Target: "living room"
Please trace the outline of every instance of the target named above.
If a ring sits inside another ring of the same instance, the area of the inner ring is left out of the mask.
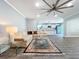
[[[73,0],[55,0],[57,1],[51,0],[19,0],[0,0],[0,59],[34,59],[53,59],[77,59],[79,58],[78,54],[79,56],[79,30],[78,26],[79,26],[78,20],[79,22],[79,14],[78,9],[79,11],[78,5],[79,1]],[[64,10],[59,11],[55,10],[59,7],[54,6],[55,4],[53,3],[55,3],[61,6],[60,4],[61,4],[65,6],[63,7],[58,9],[62,9],[64,8]],[[53,9],[48,8],[50,7],[49,4],[53,4],[54,9],[53,7]],[[64,2],[66,3],[62,4]],[[47,12],[45,11],[48,10]],[[65,9],[66,8],[68,9]]]

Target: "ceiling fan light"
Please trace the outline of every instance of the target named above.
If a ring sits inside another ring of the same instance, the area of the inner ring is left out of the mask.
[[[37,15],[37,17],[40,17],[40,15]]]
[[[34,5],[37,7],[41,6],[40,5],[38,2]]]

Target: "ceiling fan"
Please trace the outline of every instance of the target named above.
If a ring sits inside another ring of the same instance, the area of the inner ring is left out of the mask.
[[[70,2],[74,0],[68,0],[60,4],[59,5],[60,0],[58,0],[54,3],[50,4],[45,0],[41,0],[50,8],[45,8],[47,9],[43,8],[40,10],[45,10],[44,14],[45,13],[48,13],[49,14],[53,11],[61,13],[65,13],[59,10],[64,9],[70,8],[75,6],[72,5],[70,6],[63,6]],[[42,12],[42,14],[43,14],[43,13]]]

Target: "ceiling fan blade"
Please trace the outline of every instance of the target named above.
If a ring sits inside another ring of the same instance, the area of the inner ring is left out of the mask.
[[[60,1],[61,0],[57,0],[55,4],[56,7]]]
[[[62,7],[57,9],[62,9],[71,8],[75,6],[70,6],[68,7]]]
[[[69,2],[71,2],[73,0],[69,0],[59,5],[58,7],[60,7],[68,3]]]
[[[49,12],[48,12],[47,16],[51,13]]]
[[[47,4],[51,9],[52,7],[49,3],[44,0],[42,1]]]
[[[56,9],[57,12],[62,13],[64,12],[57,10]]]
[[[52,12],[51,10],[50,12],[48,12],[47,16]]]

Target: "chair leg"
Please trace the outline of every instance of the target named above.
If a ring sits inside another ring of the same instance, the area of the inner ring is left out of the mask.
[[[16,56],[18,53],[18,47],[16,47]]]

